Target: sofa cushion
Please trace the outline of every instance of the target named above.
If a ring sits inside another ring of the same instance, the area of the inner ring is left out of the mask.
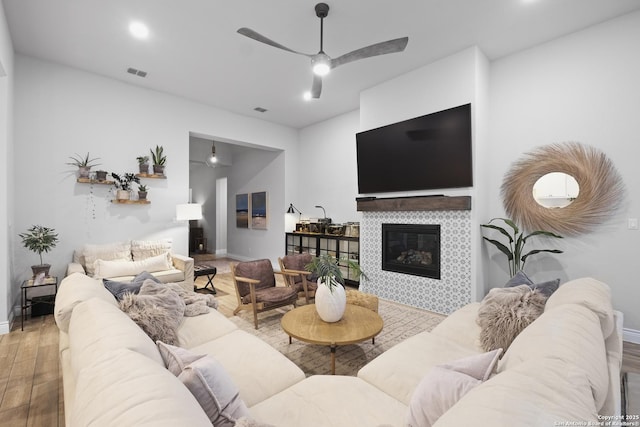
[[[344,376],[314,375],[292,386],[255,406],[250,406],[252,417],[261,422],[281,427],[348,427],[399,426],[403,426],[407,411],[407,406],[370,384],[356,377]]]
[[[136,261],[142,260],[168,252],[171,253],[172,247],[172,239],[163,239],[159,240],[131,240],[131,249],[133,260]]]
[[[167,270],[154,272],[150,273],[151,275],[162,283],[174,283],[183,282],[185,279],[185,272],[181,270],[172,267],[172,268]],[[128,282],[134,279],[137,276],[131,275],[123,276],[111,277],[108,279],[121,282]]]
[[[216,339],[231,332],[238,330],[238,327],[225,316],[216,310],[210,310],[209,313],[192,317],[184,317],[177,331],[178,335],[178,340],[179,346],[189,349],[202,344]]]
[[[193,395],[183,386],[179,380],[162,366],[150,363],[147,357],[126,348],[117,348],[99,355],[94,362],[84,367],[79,374],[76,386],[74,403],[70,416],[71,421],[68,425],[81,426],[126,427],[139,427],[212,426]]]
[[[498,374],[470,391],[435,423],[434,427],[483,426],[505,426],[532,427],[568,425],[567,422],[577,422],[597,421],[597,412],[585,373],[560,359],[546,358],[529,360],[510,370]],[[477,420],[483,420],[480,425]]]
[[[108,279],[102,279],[104,287],[115,296],[116,299],[121,300],[125,293],[137,294],[144,281],[148,279],[155,281],[157,283],[161,283],[161,281],[147,271],[143,271],[143,272],[134,277],[131,281],[119,281]]]
[[[87,244],[83,246],[82,253],[82,258],[84,258],[84,266],[88,275],[93,276],[95,271],[94,266],[95,261],[99,259],[104,260],[114,260],[131,261],[131,246],[130,241],[105,244]]]
[[[55,320],[58,327],[62,332],[69,332],[69,324],[73,310],[80,303],[92,298],[97,298],[117,307],[117,302],[111,293],[106,290],[100,281],[80,273],[73,273],[62,280],[55,298],[54,315]]]
[[[542,360],[557,359],[569,366],[576,372],[582,372],[587,381],[598,410],[604,404],[609,388],[609,380],[605,346],[597,314],[582,306],[575,304],[566,304],[545,312],[516,338],[505,354],[498,367],[498,372],[504,372],[512,369],[530,360]]]
[[[512,287],[525,284],[529,286],[532,290],[536,290],[548,297],[557,290],[560,282],[559,278],[554,280],[537,283],[535,283],[521,270],[505,284],[505,287]]]
[[[600,320],[603,335],[605,339],[612,333],[615,324],[614,320],[610,289],[608,285],[592,278],[581,278],[563,284],[559,288],[548,300],[545,310],[550,310],[564,304],[579,304],[595,312]]]
[[[303,371],[282,354],[265,342],[254,336],[241,330],[237,330],[224,335],[219,338],[191,348],[194,353],[209,354],[224,366],[227,372],[240,391],[240,397],[250,407],[261,401],[278,393],[305,378]]]
[[[498,349],[489,352],[475,355],[436,366],[423,378],[414,392],[409,407],[409,413],[406,423],[411,427],[430,427],[463,396],[474,387],[489,379],[495,368],[502,349]]]
[[[480,302],[474,302],[466,305],[447,316],[431,331],[431,333],[448,339],[476,352],[483,352],[479,339],[481,329],[476,321]]]
[[[202,407],[213,425],[217,427],[233,427],[236,421],[241,417],[249,415],[248,409],[239,396],[239,391],[225,370],[223,366],[210,356],[197,354],[188,350],[158,342],[158,347],[167,367],[191,392]]]
[[[73,311],[69,327],[70,349],[72,353],[72,366],[73,374],[76,378],[81,370],[95,362],[99,356],[117,348],[128,348],[141,354],[159,365],[165,366],[154,342],[124,313],[116,306],[95,298],[79,303]]]
[[[138,261],[108,260],[99,259],[94,262],[94,276],[100,278],[108,278],[131,275],[138,275],[144,271],[151,272],[164,271],[173,268],[171,257],[169,253],[165,253]]]
[[[368,382],[408,406],[415,389],[424,376],[435,366],[450,361],[479,353],[448,339],[425,331],[407,339],[389,349],[359,370],[358,377]]]
[[[543,312],[546,296],[536,291],[531,290],[526,284],[513,287],[505,288],[492,288],[482,301],[478,311],[477,322],[481,329],[480,336],[480,344],[485,351],[490,351],[501,347],[506,351],[514,338]]]

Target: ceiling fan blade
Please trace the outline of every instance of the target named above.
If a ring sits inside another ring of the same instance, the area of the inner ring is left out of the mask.
[[[320,98],[320,96],[322,88],[322,77],[318,76],[319,75],[314,75],[311,92],[312,98],[316,99]]]
[[[331,60],[331,68],[335,68],[339,66],[353,61],[390,53],[402,52],[405,48],[408,42],[408,37],[404,37],[375,44],[362,48],[353,51]]]
[[[300,52],[293,50],[282,45],[264,36],[249,28],[243,27],[237,30],[238,33],[245,36],[257,41],[271,46],[277,48],[293,53],[306,56],[311,58],[313,55]]]

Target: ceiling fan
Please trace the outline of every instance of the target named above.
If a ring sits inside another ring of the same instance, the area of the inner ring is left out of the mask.
[[[322,77],[330,72],[330,70],[339,66],[358,60],[380,55],[398,52],[402,52],[405,48],[408,42],[408,37],[404,37],[374,44],[350,52],[333,59],[326,54],[323,49],[323,20],[327,17],[329,10],[328,4],[324,3],[318,3],[315,6],[316,17],[320,18],[320,51],[316,54],[308,54],[296,51],[277,43],[249,28],[244,27],[237,30],[238,33],[255,40],[283,50],[310,58],[314,75],[312,84],[311,95],[312,98],[319,98],[322,90]]]

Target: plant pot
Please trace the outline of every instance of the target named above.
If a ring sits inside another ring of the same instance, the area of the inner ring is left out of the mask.
[[[99,181],[105,181],[107,176],[108,171],[96,171],[96,179]]]
[[[131,191],[118,189],[116,193],[116,199],[121,200],[129,200],[131,195],[130,192]]]
[[[154,174],[163,175],[164,173],[164,165],[153,165],[153,170]]]
[[[91,167],[81,166],[78,168],[79,172],[79,177],[84,178],[89,178],[90,172]]]
[[[143,192],[139,191],[138,194],[138,199],[141,200],[146,200],[147,196],[147,192]]]
[[[33,278],[34,278],[40,273],[44,272],[46,278],[47,276],[48,278],[51,265],[49,264],[42,264],[40,265],[32,265],[31,267],[33,274]]]
[[[143,163],[145,164],[139,164],[139,173],[144,174],[148,174],[149,170],[149,164],[147,163]]]
[[[346,293],[344,287],[335,281],[331,290],[320,278],[317,280],[318,286],[315,296],[315,304],[318,314],[323,321],[331,323],[339,321],[343,317],[346,306]]]

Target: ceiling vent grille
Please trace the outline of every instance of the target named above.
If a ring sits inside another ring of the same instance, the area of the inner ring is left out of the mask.
[[[134,69],[136,68],[129,67],[127,70],[128,73],[144,78],[147,76],[147,72],[145,71]]]
[[[255,107],[254,110],[258,112],[263,113],[267,111],[267,109],[260,107]]]

